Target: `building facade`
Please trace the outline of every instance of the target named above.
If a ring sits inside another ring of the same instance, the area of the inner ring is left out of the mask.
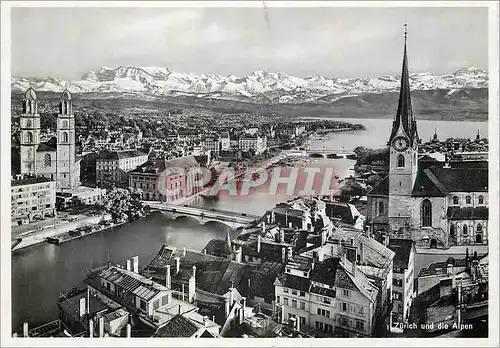
[[[109,184],[128,184],[128,172],[148,161],[148,155],[137,150],[111,151],[103,150],[96,159],[96,182],[98,185]]]
[[[40,142],[40,116],[37,111],[38,107],[38,99],[35,91],[31,88],[26,91],[23,101],[23,111],[20,117],[21,147],[21,174],[27,174],[40,175],[56,181],[57,191],[71,190],[77,187],[80,183],[80,160],[76,158],[75,147],[75,123],[72,102],[72,97],[69,91],[65,90],[62,94],[59,103],[59,113],[57,117],[56,136],[45,142]]]
[[[45,177],[21,176],[11,182],[11,215],[12,223],[20,225],[26,223],[32,222],[38,218],[42,218],[55,216],[56,212],[55,206],[56,202],[56,187],[55,182]]]

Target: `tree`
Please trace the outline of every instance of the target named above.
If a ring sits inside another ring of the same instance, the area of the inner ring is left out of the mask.
[[[119,188],[114,188],[107,192],[106,196],[103,202],[103,207],[105,211],[111,214],[112,220],[114,222],[119,222],[127,219],[132,220],[144,216],[144,205],[142,202],[138,193],[130,190]]]
[[[372,175],[367,178],[367,184],[373,187],[374,187],[380,183],[382,179],[382,177],[378,175],[374,174],[376,175]]]

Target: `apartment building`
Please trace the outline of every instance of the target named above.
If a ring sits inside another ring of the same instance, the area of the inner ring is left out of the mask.
[[[285,268],[285,273],[279,276],[275,283],[276,306],[281,310],[283,322],[289,319],[295,320],[297,330],[317,337],[371,337],[374,331],[376,318],[378,290],[363,273],[358,271],[355,265],[345,258],[330,258],[320,261],[299,256],[289,260]]]
[[[414,285],[414,262],[416,249],[414,241],[406,239],[391,239],[386,246],[395,253],[393,269],[393,304],[391,325],[391,330],[396,331],[402,326],[398,324],[407,323],[415,294]]]
[[[11,183],[11,215],[12,223],[19,225],[32,222],[37,219],[41,219],[50,216],[54,216],[56,213],[55,205],[56,201],[56,182],[45,177],[27,176],[22,176],[18,175]]]
[[[202,188],[199,183],[201,183],[200,176],[202,174],[196,172],[196,168],[199,168],[199,164],[193,156],[186,156],[166,161],[162,160],[146,162],[137,168],[129,172],[129,188],[141,190],[141,195],[143,200],[148,200],[170,202],[178,200],[184,197],[190,196],[200,191]]]
[[[267,148],[267,144],[266,137],[262,137],[258,134],[251,135],[249,134],[244,134],[239,138],[238,145],[240,150],[245,151],[254,150],[256,154],[260,154],[264,152]]]
[[[96,182],[98,185],[109,184],[126,185],[128,182],[128,172],[148,161],[148,155],[137,150],[111,151],[103,150],[96,159]]]

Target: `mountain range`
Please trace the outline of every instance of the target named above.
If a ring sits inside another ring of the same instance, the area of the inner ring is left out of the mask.
[[[64,81],[54,77],[40,78],[12,77],[11,86],[13,92],[23,91],[31,86],[38,91],[61,92],[65,87],[73,93],[117,93],[130,97],[136,95],[166,97],[193,97],[197,99],[212,99],[257,103],[290,104],[330,104],[341,100],[373,94],[382,94],[399,91],[399,76],[384,75],[377,78],[350,78],[315,76],[301,78],[282,73],[273,73],[260,70],[245,77],[227,76],[175,72],[166,67],[143,67],[121,66],[117,68],[103,67],[96,71],[88,71],[79,80]],[[446,90],[445,97],[463,93],[472,89],[488,89],[488,72],[474,67],[468,67],[449,74],[437,75],[430,73],[414,73],[410,75],[410,83],[413,91]]]

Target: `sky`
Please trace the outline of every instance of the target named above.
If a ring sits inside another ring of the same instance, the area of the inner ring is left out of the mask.
[[[245,76],[256,70],[281,72],[300,77],[319,75],[334,77],[371,77],[400,74],[403,46],[403,23],[408,23],[408,53],[411,72],[450,73],[469,65],[488,70],[488,14],[486,8],[457,7],[355,8],[324,7],[282,8],[265,6],[250,8],[203,8],[199,7],[169,8],[114,8],[82,7],[11,8],[11,60],[13,76],[54,77],[62,79],[79,79],[84,73],[104,66],[114,68],[120,66],[166,66],[172,71]]]

